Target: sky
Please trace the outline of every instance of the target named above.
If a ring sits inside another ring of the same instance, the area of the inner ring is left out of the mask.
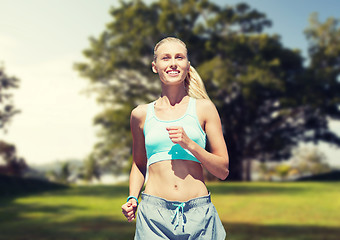
[[[14,91],[14,102],[16,107],[20,109],[21,113],[15,116],[9,126],[7,133],[0,132],[0,138],[16,145],[18,155],[24,157],[28,164],[44,164],[58,160],[77,159],[84,159],[91,151],[93,146],[98,139],[96,135],[96,129],[93,125],[93,118],[102,109],[96,104],[95,96],[87,96],[84,91],[88,85],[87,80],[80,77],[78,73],[73,68],[73,63],[85,61],[81,52],[89,46],[89,36],[97,37],[105,28],[106,24],[112,20],[109,11],[110,7],[119,3],[114,0],[29,0],[0,0],[0,62],[4,65],[6,74],[20,79],[20,88]],[[303,56],[307,57],[307,44],[303,31],[308,25],[309,15],[313,12],[318,12],[321,22],[331,16],[339,18],[340,0],[248,0],[249,5],[266,14],[268,18],[272,20],[273,26],[265,32],[272,34],[276,33],[280,35],[283,43],[286,47],[301,49]],[[321,144],[320,150],[325,152],[331,165],[340,165],[340,149]],[[340,123],[331,121],[331,128],[340,133]],[[228,0],[216,1],[220,5],[237,3],[240,1]]]

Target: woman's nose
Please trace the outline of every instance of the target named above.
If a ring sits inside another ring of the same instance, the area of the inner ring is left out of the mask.
[[[176,62],[175,58],[171,58],[170,63],[170,67],[176,67],[177,65],[176,66]]]

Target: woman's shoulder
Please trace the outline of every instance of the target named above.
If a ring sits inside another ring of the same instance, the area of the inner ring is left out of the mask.
[[[208,110],[213,108],[214,110],[215,106],[214,103],[209,99],[196,99],[197,105],[196,103],[197,107],[197,108],[205,110]]]
[[[196,111],[198,116],[201,117],[206,120],[214,117],[218,116],[218,113],[215,104],[209,99],[197,99],[196,102]]]
[[[131,118],[132,120],[136,120],[140,121],[144,119],[145,119],[147,113],[148,105],[149,104],[143,104],[136,106],[131,112]]]

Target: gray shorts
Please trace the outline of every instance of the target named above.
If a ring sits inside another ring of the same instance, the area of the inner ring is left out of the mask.
[[[138,208],[136,227],[135,240],[156,240],[160,239],[181,240],[224,240],[226,237],[226,232],[215,208],[211,201],[210,195],[192,199],[186,202],[168,201],[162,198],[142,193],[142,200]]]

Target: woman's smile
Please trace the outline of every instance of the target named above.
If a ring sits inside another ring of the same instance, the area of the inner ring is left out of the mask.
[[[170,70],[166,71],[167,74],[172,77],[176,77],[179,76],[180,72],[179,70]]]

